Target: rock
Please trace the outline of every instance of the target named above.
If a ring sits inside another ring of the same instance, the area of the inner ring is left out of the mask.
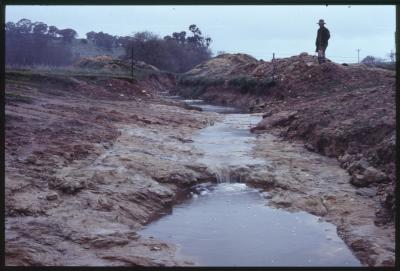
[[[30,156],[25,159],[25,163],[28,164],[34,164],[32,165],[36,164],[37,158],[32,155]]]
[[[347,169],[348,170],[350,174],[358,173],[359,174],[364,172],[367,167],[369,167],[369,163],[364,159],[360,159],[360,160],[350,163]]]
[[[370,188],[364,187],[366,188],[361,188],[357,189],[356,193],[357,195],[361,195],[367,197],[371,197],[371,198],[375,196],[376,196],[376,190],[372,188]]]
[[[350,183],[353,184],[354,186],[361,187],[367,186],[369,185],[365,180],[365,176],[360,174],[354,174],[351,176]]]
[[[153,246],[153,248],[152,246],[150,250],[154,251],[158,251],[162,249],[161,248],[156,246]]]
[[[311,151],[315,151],[315,150],[314,146],[310,143],[306,143],[305,145],[304,143],[304,147],[308,150]]]
[[[374,213],[376,214],[376,216],[374,220],[374,224],[378,226],[382,226],[392,221],[392,212],[386,208],[380,208],[378,212]]]
[[[250,129],[251,133],[257,130],[264,130],[273,127],[278,126],[282,126],[286,125],[296,118],[296,116],[298,113],[298,111],[281,111],[268,117],[264,117],[256,126]]]
[[[66,179],[62,178],[62,179],[54,177],[49,180],[49,184],[50,188],[57,189],[61,190],[62,191],[67,194],[73,194],[86,187],[87,187],[86,183],[84,180],[80,180]]]
[[[272,114],[272,112],[265,112],[262,116],[262,118],[270,117]]]
[[[102,197],[98,199],[97,203],[100,210],[108,211],[112,211],[114,207],[114,204],[112,200],[106,198],[102,198]]]
[[[184,143],[193,143],[194,141],[190,139],[186,138],[178,138],[178,140]]]
[[[370,185],[374,183],[380,183],[385,181],[389,179],[388,178],[386,174],[381,171],[380,171],[373,167],[367,167],[362,174],[353,173],[351,178],[350,183],[356,186],[361,187],[365,187]]]
[[[388,178],[386,174],[379,170],[373,167],[367,167],[365,170],[364,174],[365,176],[365,180],[369,183],[380,183],[386,181]]]
[[[57,192],[53,191],[49,192],[46,196],[46,199],[50,201],[57,200],[59,196]]]
[[[346,163],[350,161],[352,157],[350,154],[346,153],[343,155],[338,157],[338,160],[342,166]]]

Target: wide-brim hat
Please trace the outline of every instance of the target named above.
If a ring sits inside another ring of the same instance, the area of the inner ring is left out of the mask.
[[[326,24],[323,19],[320,19],[318,23],[316,24],[322,24],[320,23],[325,24]]]

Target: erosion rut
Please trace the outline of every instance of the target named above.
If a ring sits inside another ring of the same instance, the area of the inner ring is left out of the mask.
[[[72,98],[75,94],[59,89],[65,96],[42,93],[38,94],[34,88],[20,90],[18,85],[13,85],[20,93],[36,96],[33,102],[6,106],[6,137],[10,141],[6,146],[6,215],[5,232],[7,265],[171,266],[180,265],[252,265],[247,261],[230,262],[222,255],[212,260],[180,244],[181,240],[170,239],[165,235],[141,235],[140,230],[173,218],[175,214],[183,216],[170,225],[178,225],[189,233],[193,226],[209,227],[207,231],[202,231],[203,239],[218,237],[232,242],[220,246],[241,256],[256,250],[260,258],[254,260],[254,265],[283,265],[284,254],[308,250],[311,254],[300,254],[291,260],[290,265],[394,265],[394,228],[389,226],[375,226],[374,219],[379,203],[374,197],[373,188],[356,189],[349,182],[349,174],[339,167],[338,161],[308,151],[301,145],[286,142],[268,133],[253,136],[249,131],[262,115],[239,114],[230,108],[229,114],[219,114],[223,109],[200,103],[191,103],[189,107],[181,101],[159,99],[156,94],[144,102],[137,99],[128,101],[87,97]],[[287,251],[294,243],[307,245],[304,239],[293,238],[294,234],[300,237],[317,235],[315,246],[324,254],[316,254],[306,247],[300,247],[295,251]],[[264,250],[258,248],[268,243],[267,235],[273,236],[278,230],[281,237]],[[213,224],[213,219],[220,222],[223,215],[227,215],[225,224]],[[194,214],[187,227],[183,220]],[[199,248],[208,248],[208,243],[203,243]],[[239,211],[239,216],[229,213],[235,210]],[[250,242],[252,237],[263,243]],[[192,107],[204,108],[201,112]],[[269,250],[270,256],[262,258]]]

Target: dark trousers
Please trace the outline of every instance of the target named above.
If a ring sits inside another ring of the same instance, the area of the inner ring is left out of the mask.
[[[324,63],[326,62],[325,55],[325,53],[327,46],[319,46],[318,49],[318,60],[319,64]]]

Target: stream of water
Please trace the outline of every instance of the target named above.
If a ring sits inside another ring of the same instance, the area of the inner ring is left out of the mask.
[[[194,146],[205,154],[201,160],[217,177],[218,183],[199,184],[193,188],[190,197],[185,202],[174,207],[171,214],[163,217],[146,226],[139,234],[146,236],[150,236],[176,244],[181,254],[188,256],[198,265],[203,266],[361,266],[359,262],[336,233],[336,227],[329,223],[323,222],[316,216],[303,212],[292,213],[281,209],[268,207],[266,197],[268,193],[239,182],[232,182],[230,174],[231,170],[236,167],[262,165],[269,162],[266,160],[253,158],[250,153],[256,138],[249,131],[249,127],[257,123],[262,117],[255,115],[234,113],[237,109],[208,105],[198,100],[191,100],[187,103],[200,107],[205,111],[225,113],[223,121],[200,130],[193,138]]]

